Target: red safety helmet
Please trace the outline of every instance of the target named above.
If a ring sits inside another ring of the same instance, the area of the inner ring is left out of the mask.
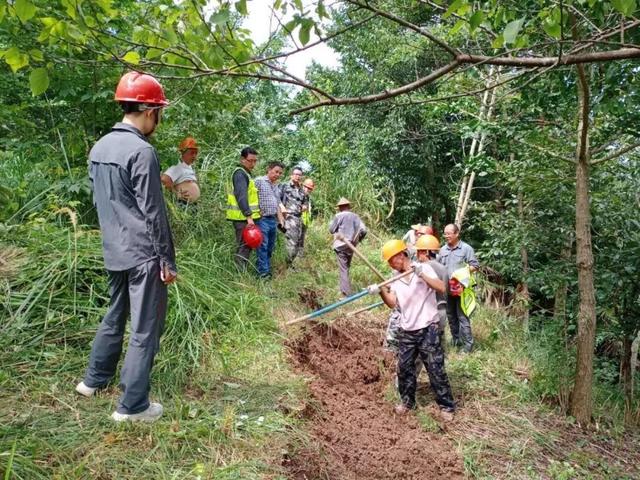
[[[449,279],[449,291],[450,295],[455,296],[461,296],[463,291],[463,286],[457,279],[453,278]]]
[[[169,105],[161,85],[153,76],[136,72],[128,72],[122,76],[116,89],[114,99],[119,102],[124,102],[145,103],[165,106]]]
[[[254,249],[258,248],[261,244],[263,240],[263,235],[260,229],[255,225],[248,224],[244,229],[242,233],[242,237],[243,241],[249,248]]]

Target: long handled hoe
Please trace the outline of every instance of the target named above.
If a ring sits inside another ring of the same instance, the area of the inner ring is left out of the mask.
[[[286,322],[286,325],[291,325],[299,322],[316,318],[339,307],[352,302],[360,298],[365,296],[369,293],[367,289],[363,290],[339,301],[322,308],[304,316]],[[413,269],[411,269],[378,284],[378,287],[382,288],[413,273]]]

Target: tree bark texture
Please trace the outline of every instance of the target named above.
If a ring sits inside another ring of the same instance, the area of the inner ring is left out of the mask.
[[[594,349],[596,325],[595,295],[593,275],[594,262],[592,248],[589,184],[590,166],[589,139],[588,132],[589,126],[590,92],[585,65],[577,65],[579,109],[578,120],[578,141],[576,159],[576,259],[578,277],[579,303],[578,320],[577,350],[575,380],[571,398],[571,413],[580,424],[585,425],[591,422],[593,402],[592,394]]]
[[[496,71],[492,66],[489,72],[486,82],[487,89],[484,93],[479,114],[480,121],[490,121],[492,117],[496,98],[496,87],[499,82],[499,70]],[[468,206],[475,178],[475,171],[471,171],[470,175],[465,175],[462,181],[457,205],[455,222],[461,229]],[[486,139],[486,132],[483,127],[480,132],[477,131],[474,135],[468,158],[471,159],[483,153]]]

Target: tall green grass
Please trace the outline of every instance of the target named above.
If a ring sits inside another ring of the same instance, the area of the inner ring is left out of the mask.
[[[116,378],[112,386],[92,400],[77,397],[73,386],[83,375],[94,333],[109,302],[106,277],[103,265],[99,232],[78,224],[73,211],[55,208],[23,225],[10,226],[0,238],[0,250],[10,252],[14,268],[0,280],[3,295],[0,307],[0,475],[20,479],[71,478],[256,478],[280,475],[278,464],[297,421],[287,413],[297,409],[303,385],[288,370],[274,315],[275,300],[265,295],[265,287],[250,274],[238,275],[232,261],[232,233],[229,225],[202,220],[209,214],[206,210],[180,212],[173,217],[178,245],[179,282],[170,288],[170,307],[161,346],[152,375],[152,397],[164,403],[166,415],[155,425],[114,425],[109,416],[119,395]]]

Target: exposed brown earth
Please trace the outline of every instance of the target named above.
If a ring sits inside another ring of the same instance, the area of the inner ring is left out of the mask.
[[[394,358],[382,350],[382,328],[368,329],[360,325],[354,326],[328,327],[316,324],[308,327],[304,336],[291,345],[292,361],[297,371],[311,378],[309,387],[314,400],[304,412],[308,418],[312,444],[300,448],[282,462],[292,479],[422,479],[426,478],[453,479],[463,478],[463,465],[454,445],[442,432],[434,433],[421,427],[415,414],[400,416],[393,414],[393,401],[384,398],[393,382]],[[437,418],[437,409],[423,406],[423,414]],[[440,429],[446,429],[446,425],[441,424]]]

